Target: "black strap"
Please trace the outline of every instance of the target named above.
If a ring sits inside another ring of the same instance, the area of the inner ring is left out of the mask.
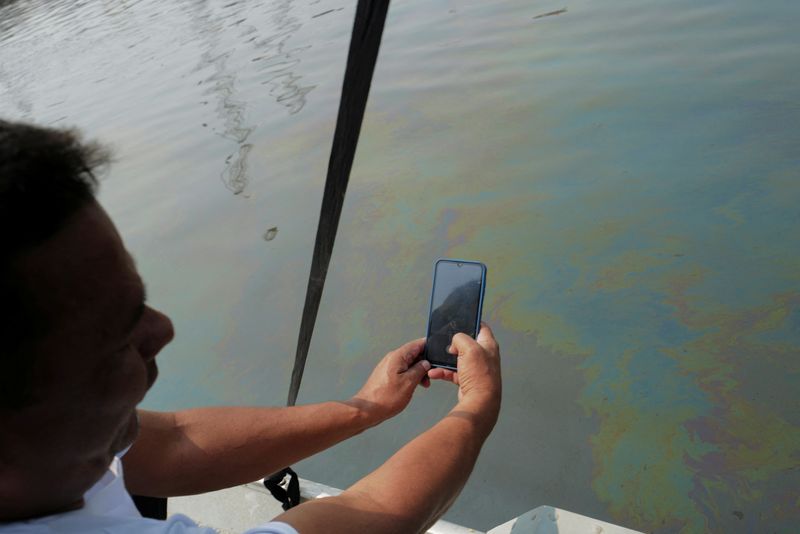
[[[132,499],[135,505],[143,517],[154,519],[163,520],[167,519],[167,498],[132,495]]]
[[[357,5],[333,142],[332,146],[309,278],[287,404],[292,407],[296,402],[331,256],[360,131],[390,0],[359,0]]]
[[[291,468],[287,467],[279,472],[263,480],[264,485],[270,492],[275,499],[282,503],[283,510],[288,510],[293,507],[298,505],[300,501],[299,479],[297,475]]]

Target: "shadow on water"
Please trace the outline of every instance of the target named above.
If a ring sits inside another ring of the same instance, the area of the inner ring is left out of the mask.
[[[243,39],[243,44],[252,46],[259,55],[249,60],[259,66],[254,71],[258,74],[262,84],[270,87],[269,94],[292,115],[302,110],[306,102],[306,96],[315,86],[300,86],[301,76],[292,71],[300,64],[299,53],[310,48],[311,45],[288,50],[286,43],[302,25],[296,17],[291,16],[292,0],[285,0],[269,6],[271,23],[275,24],[268,38],[259,39],[259,28],[247,23],[246,4],[238,2],[229,3],[223,7],[224,13],[213,13],[207,2],[192,3],[190,14],[197,33],[205,48],[195,69],[199,71],[210,67],[213,73],[200,83],[210,86],[202,93],[216,98],[216,111],[225,126],[219,135],[236,143],[237,148],[226,157],[221,179],[227,189],[235,195],[243,194],[248,184],[247,169],[247,158],[254,145],[248,139],[256,128],[252,120],[248,121],[247,114],[248,101],[239,95],[237,88],[237,77],[242,68],[228,65],[234,60],[235,48],[223,49],[222,36],[227,31],[238,31],[237,42]]]

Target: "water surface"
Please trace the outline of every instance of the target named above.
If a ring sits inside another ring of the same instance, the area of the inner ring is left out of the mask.
[[[784,0],[715,2],[610,0],[605,2],[407,1],[392,5],[300,398],[312,402],[352,395],[384,352],[424,333],[432,262],[439,256],[474,258],[489,265],[485,318],[493,324],[502,346],[506,395],[501,418],[449,520],[486,529],[540,504],[550,504],[650,532],[791,531],[800,519],[800,399],[797,391],[800,345],[800,38],[800,4]],[[161,356],[161,378],[144,405],[169,410],[199,404],[281,404],[285,402],[354,7],[336,0],[45,2],[5,2],[0,9],[0,115],[80,129],[115,146],[118,159],[100,194],[138,260],[153,302],[176,321],[177,339]],[[456,392],[440,384],[422,393],[398,418],[296,466],[303,477],[345,487],[382,463],[398,446],[438,420],[452,406]]]

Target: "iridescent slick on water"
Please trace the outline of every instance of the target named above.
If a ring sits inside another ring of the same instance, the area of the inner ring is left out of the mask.
[[[299,401],[306,402],[351,396],[384,351],[425,333],[431,264],[436,257],[481,257],[491,273],[484,311],[502,345],[505,397],[501,419],[448,520],[484,529],[545,503],[650,532],[793,532],[800,521],[800,376],[800,53],[800,3],[787,1],[700,3],[687,0],[532,3],[519,0],[434,3],[410,0],[392,5]],[[0,10],[0,113],[6,117],[77,126],[117,147],[119,158],[102,196],[135,254],[155,304],[172,314],[178,338],[161,359],[162,375],[145,406],[162,409],[209,403],[283,403],[287,389],[354,7],[329,0],[74,3],[41,1],[4,3]],[[438,383],[397,418],[297,466],[302,477],[346,487],[448,411],[456,393]]]

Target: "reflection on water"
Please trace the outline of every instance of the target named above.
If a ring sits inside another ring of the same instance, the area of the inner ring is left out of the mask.
[[[230,53],[224,53],[216,57],[211,57],[211,51],[206,51],[200,59],[203,66],[211,65],[215,72],[204,81],[211,86],[204,91],[204,95],[213,94],[217,100],[217,113],[223,121],[224,129],[218,134],[235,142],[238,148],[225,158],[225,167],[221,175],[222,181],[229,190],[238,195],[243,192],[247,184],[247,157],[253,145],[246,142],[255,127],[244,125],[245,120],[246,102],[237,99],[235,91],[236,75],[227,71],[226,66]]]
[[[271,4],[269,9],[270,35],[262,38],[257,27],[247,23],[244,2],[233,2],[223,5],[221,14],[214,13],[208,2],[198,2],[188,6],[198,38],[205,47],[195,70],[203,71],[210,67],[213,73],[201,82],[206,88],[203,93],[216,99],[216,110],[225,127],[217,134],[236,143],[237,148],[225,158],[221,178],[227,189],[237,195],[243,193],[247,185],[247,157],[254,146],[247,140],[256,127],[247,116],[247,102],[238,95],[237,86],[238,67],[229,67],[231,56],[237,52],[237,48],[230,48],[229,39],[225,39],[227,49],[222,50],[224,32],[234,32],[237,46],[245,45],[259,54],[249,60],[255,64],[254,70],[263,85],[269,86],[269,94],[292,115],[301,111],[313,86],[300,86],[302,76],[293,72],[300,64],[299,53],[310,49],[310,45],[298,48],[288,48],[287,43],[292,36],[301,26],[297,19],[291,16],[292,0],[284,0]]]
[[[200,83],[206,87],[203,96],[213,96],[216,100],[216,110],[224,126],[217,134],[236,143],[236,149],[225,158],[225,164],[220,176],[226,187],[236,195],[241,194],[247,185],[247,157],[252,147],[247,141],[255,126],[245,125],[246,115],[246,102],[237,98],[236,88],[237,72],[226,68],[233,50],[220,51],[221,35],[228,23],[228,18],[239,16],[235,8],[239,3],[235,2],[224,6],[235,10],[220,18],[211,12],[208,2],[197,2],[190,5],[193,24],[199,40],[204,43],[204,50],[195,70],[202,71],[211,66],[212,74]]]
[[[302,75],[295,73],[296,68],[300,63],[300,53],[310,49],[311,45],[289,48],[287,43],[291,37],[301,26],[297,18],[291,16],[292,0],[280,0],[272,3],[272,11],[271,18],[277,30],[269,37],[258,41],[258,48],[261,54],[251,60],[257,63],[256,68],[262,80],[260,83],[269,87],[271,95],[292,114],[298,113],[304,106],[306,102],[306,95],[314,89],[313,85],[304,86],[299,83],[302,79]]]

